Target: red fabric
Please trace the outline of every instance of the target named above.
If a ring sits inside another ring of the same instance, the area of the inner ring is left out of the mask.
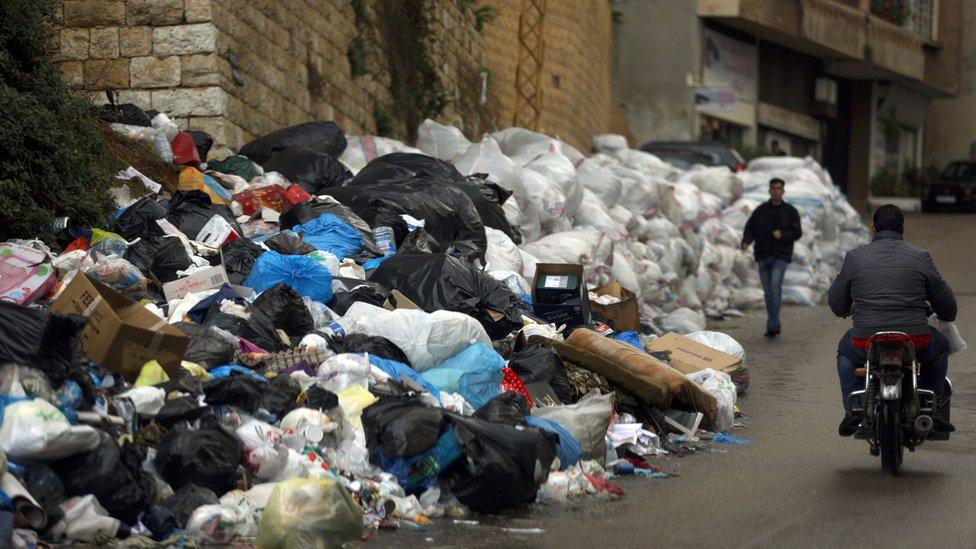
[[[598,492],[604,491],[612,494],[621,496],[624,495],[624,490],[619,486],[610,483],[603,477],[598,477],[587,473],[583,473],[588,480]]]
[[[191,135],[186,132],[179,132],[171,143],[175,165],[190,165],[195,167],[200,165],[202,161],[195,143]]]
[[[931,341],[931,335],[917,335],[909,336],[915,348],[920,349],[926,347]],[[853,338],[852,336],[851,341],[854,346],[859,349],[866,352],[869,346],[870,338]]]
[[[84,237],[78,237],[73,241],[65,248],[63,253],[68,253],[77,250],[88,251],[90,247],[88,240]]]
[[[503,377],[502,388],[504,392],[516,392],[524,396],[528,403],[529,408],[532,408],[534,405],[533,401],[523,382],[516,372],[507,366],[502,368]]]

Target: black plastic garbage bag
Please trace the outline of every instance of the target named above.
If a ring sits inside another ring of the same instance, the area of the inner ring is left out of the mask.
[[[259,406],[266,383],[260,381],[248,375],[234,374],[216,378],[204,382],[203,387],[207,404],[212,405],[226,405],[236,407],[251,413],[255,412]]]
[[[482,219],[469,197],[460,188],[423,173],[408,180],[386,183],[354,185],[345,187],[324,189],[321,193],[334,198],[351,209],[372,227],[390,226],[394,232],[398,247],[410,231],[401,216],[405,214],[425,221],[425,229],[438,243],[442,250],[453,249],[454,253],[468,259],[483,258],[487,243]]]
[[[507,220],[502,206],[512,194],[481,176],[463,176],[451,163],[422,154],[398,152],[380,156],[369,162],[351,181],[350,185],[366,185],[403,182],[422,175],[430,176],[439,183],[456,187],[464,192],[474,205],[485,226],[501,230],[518,244],[521,240],[521,234],[512,228]]]
[[[76,341],[87,321],[83,317],[52,314],[48,312],[24,307],[5,302],[0,302],[0,363],[11,362],[38,369],[45,373],[53,388],[57,389],[63,384],[72,361]]]
[[[163,407],[155,417],[155,421],[164,427],[169,428],[181,422],[189,421],[193,421],[205,416],[211,414],[212,410],[209,406],[201,406],[197,397],[192,395],[190,396],[181,397],[166,400]]]
[[[402,255],[412,255],[419,254],[440,253],[445,251],[435,239],[422,227],[418,227],[408,233],[401,243],[398,245],[397,254]]]
[[[530,414],[528,403],[524,396],[516,392],[504,392],[493,398],[483,405],[474,413],[473,417],[487,421],[512,425],[524,425],[526,416]]]
[[[325,411],[335,408],[338,404],[338,395],[319,386],[314,385],[305,391],[302,406],[307,408]]]
[[[314,329],[314,321],[301,296],[290,286],[283,283],[279,283],[261,293],[253,303],[252,308],[260,311],[269,319],[275,328],[282,330],[292,338],[301,338]]]
[[[276,154],[292,146],[304,147],[314,151],[329,154],[337,158],[341,156],[347,145],[346,137],[342,130],[334,121],[314,121],[283,128],[251,141],[246,144],[240,149],[239,153],[256,162],[263,165]]]
[[[352,178],[352,174],[335,156],[315,151],[303,147],[293,146],[280,151],[263,164],[265,172],[277,172],[281,174],[289,181],[300,186],[311,195],[316,195],[324,188],[340,186]]]
[[[193,483],[189,483],[176,490],[173,495],[163,500],[159,505],[170,512],[174,518],[179,528],[185,528],[187,522],[195,509],[201,506],[211,504],[216,504],[220,501],[217,496],[211,489],[197,485]]]
[[[377,306],[383,306],[389,296],[389,292],[382,291],[375,286],[363,284],[348,291],[333,294],[333,299],[329,304],[330,309],[340,315],[345,315],[354,302],[363,302]]]
[[[209,134],[207,132],[195,130],[186,132],[191,136],[199,155],[201,162],[207,162],[207,156],[213,145],[214,141],[213,137]]]
[[[206,369],[234,362],[236,347],[231,343],[216,335],[209,327],[191,323],[177,323],[176,327],[189,337],[189,344],[184,356],[184,360],[198,364]]]
[[[533,400],[544,406],[549,406],[572,403],[576,391],[568,378],[562,358],[550,348],[539,344],[531,344],[512,354],[509,358],[508,366],[522,379]]]
[[[170,511],[159,504],[153,504],[145,513],[140,520],[152,534],[152,538],[157,541],[161,541],[165,539],[175,531],[182,527],[177,524],[176,519]]]
[[[207,223],[216,215],[222,216],[239,235],[243,235],[243,231],[228,207],[217,204],[213,204],[209,196],[203,192],[198,190],[191,191],[177,191],[169,201],[167,219],[190,239],[195,239]]]
[[[47,522],[44,529],[49,528],[62,519],[64,515],[59,506],[66,498],[64,485],[57,473],[49,465],[39,462],[28,464],[23,480],[24,487],[34,498],[47,515]]]
[[[371,463],[383,467],[398,458],[415,456],[429,450],[436,444],[446,418],[442,409],[426,406],[415,397],[385,397],[363,410],[362,421]]]
[[[156,200],[155,195],[141,198],[122,212],[115,222],[115,232],[130,241],[136,238],[152,235],[160,236],[164,234],[162,229],[155,221],[166,217],[167,209]]]
[[[283,255],[306,255],[315,251],[315,247],[303,241],[298,235],[293,232],[286,230],[264,241],[264,244],[273,251]]]
[[[231,283],[240,286],[250,273],[256,260],[265,250],[244,237],[235,240],[222,247],[223,265],[225,270]]]
[[[420,255],[396,255],[387,259],[372,273],[370,280],[399,291],[427,312],[446,310],[460,312],[476,318],[484,327],[492,339],[502,339],[521,326],[520,299],[503,283],[480,271],[472,265],[445,254],[424,254]]]
[[[331,350],[338,354],[345,353],[367,353],[378,357],[395,361],[406,365],[412,366],[402,349],[390,340],[383,337],[353,333],[341,338],[330,337],[328,343]]]
[[[49,463],[63,483],[66,497],[94,495],[110,515],[129,525],[134,525],[139,514],[150,507],[155,497],[156,489],[155,482],[150,474],[142,469],[142,459],[136,446],[128,442],[120,448],[108,433],[102,432],[99,446],[92,451],[80,453]]]
[[[192,395],[204,395],[203,383],[200,379],[192,375],[180,377],[156,384],[153,386],[163,389],[167,395],[175,391]]]
[[[226,300],[241,304],[246,306],[247,301],[241,297],[239,292],[227,284],[223,284],[217,292],[205,298],[192,307],[185,316],[194,323],[203,323],[207,314],[212,306]]]
[[[175,237],[163,237],[152,235],[145,235],[125,250],[124,258],[138,268],[146,275],[152,273],[162,284],[179,279],[178,271],[186,270],[192,263],[180,239]]]
[[[222,495],[234,488],[243,449],[243,445],[236,435],[224,429],[214,416],[206,416],[193,423],[183,422],[176,425],[166,434],[159,446],[154,465],[159,474],[176,490],[187,484],[191,483],[210,489],[216,494]]]
[[[284,351],[287,347],[277,332],[275,327],[271,320],[260,310],[252,308],[249,311],[251,318],[247,319],[221,311],[219,304],[214,304],[209,311],[204,321],[204,326],[220,328],[246,340],[269,352]]]
[[[288,375],[280,374],[264,386],[264,391],[261,398],[260,407],[272,413],[279,419],[289,412],[298,407],[297,401],[302,392],[301,387]]]
[[[243,156],[237,155],[220,160],[208,161],[208,170],[213,170],[225,174],[238,176],[249,182],[252,178],[262,175],[259,166],[249,159]]]
[[[131,103],[119,104],[109,104],[100,105],[97,110],[97,116],[105,122],[147,127],[151,126],[151,118],[139,107]]]
[[[555,458],[559,435],[536,428],[509,425],[460,416],[456,414],[448,414],[449,421],[454,427],[459,444],[467,459],[459,460],[446,472],[451,493],[460,501],[476,512],[493,513],[532,503],[540,486],[547,480],[550,467]]]

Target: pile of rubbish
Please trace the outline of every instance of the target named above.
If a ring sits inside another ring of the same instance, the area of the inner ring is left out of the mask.
[[[554,504],[589,495],[623,493],[610,479],[619,475],[667,476],[650,462],[658,455],[683,454],[700,439],[732,443],[737,394],[748,387],[744,348],[726,334],[705,331],[705,313],[722,315],[750,302],[742,296],[755,287],[748,259],[738,253],[739,218],[755,207],[758,181],[771,173],[788,175],[787,195],[829,177],[809,164],[759,163],[743,177],[710,168],[682,172],[607,135],[596,138],[598,153],[587,157],[557,140],[514,127],[471,145],[457,129],[424,122],[417,150],[386,138],[346,136],[333,122],[313,122],[279,130],[246,144],[237,156],[207,161],[212,139],[203,132],[182,132],[164,115],[128,105],[113,112],[112,130],[154,144],[161,157],[181,168],[178,189],[170,193],[131,167],[117,177],[146,187],[145,196],[133,196],[133,183],[118,187],[116,220],[108,227],[77,227],[65,219],[39,238],[14,239],[0,245],[0,536],[21,547],[43,542],[227,543],[248,538],[265,547],[299,547],[355,541],[380,528],[422,529],[432,517],[501,512],[538,501]],[[816,284],[861,235],[828,186],[802,209],[812,232],[803,262]]]

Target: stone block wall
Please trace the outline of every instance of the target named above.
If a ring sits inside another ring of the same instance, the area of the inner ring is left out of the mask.
[[[348,134],[377,133],[384,110],[396,109],[386,59],[376,42],[383,39],[376,30],[363,30],[362,19],[374,21],[384,0],[61,0],[62,27],[53,30],[52,53],[69,85],[99,103],[105,102],[105,90],[115,90],[118,100],[168,113],[181,128],[206,130],[215,138],[214,158],[229,154],[250,139],[288,125],[315,119],[336,120]],[[444,97],[439,121],[458,125],[470,137],[512,125],[519,0],[481,0],[478,5],[491,5],[497,17],[478,32],[472,4],[458,0],[425,0],[429,35],[424,40]],[[611,16],[608,0],[550,0],[547,18],[546,99],[542,131],[558,135],[586,149],[591,135],[609,129]],[[357,38],[366,44],[365,67],[351,67],[350,47]],[[482,99],[482,75],[487,75],[487,103]]]

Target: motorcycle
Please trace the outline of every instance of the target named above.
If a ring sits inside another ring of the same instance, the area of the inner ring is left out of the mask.
[[[861,424],[854,437],[869,441],[871,455],[881,457],[883,473],[898,476],[905,448],[912,452],[925,441],[940,435],[933,432],[933,416],[936,412],[938,401],[935,392],[917,387],[920,364],[916,359],[915,350],[911,337],[904,333],[890,331],[878,333],[869,338],[866,366],[855,373],[865,378],[865,389],[852,392],[848,398],[849,408],[853,416],[861,418]]]

